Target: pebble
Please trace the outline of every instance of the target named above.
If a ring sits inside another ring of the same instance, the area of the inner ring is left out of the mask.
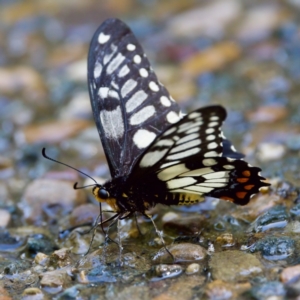
[[[41,265],[41,266],[45,266],[49,261],[49,256],[43,253],[39,252],[38,252],[35,257],[34,260],[35,263]]]
[[[198,245],[187,243],[182,243],[180,244],[175,244],[168,246],[167,247],[169,251],[173,256],[175,261],[177,262],[186,261],[191,261],[200,260],[204,259],[207,254],[205,249],[202,247]],[[170,255],[166,252],[165,248],[161,248],[158,252],[153,258],[154,263],[155,262],[161,262],[166,260],[170,260]]]
[[[22,199],[23,215],[26,220],[31,223],[38,224],[47,219],[44,214],[46,213],[47,217],[53,219],[58,218],[72,211],[72,210],[76,205],[84,203],[86,199],[82,190],[73,190],[73,182],[51,179],[36,179],[27,186],[24,192]]]
[[[256,111],[253,111],[247,114],[247,117],[250,122],[259,123],[274,123],[282,120],[286,118],[288,114],[288,111],[286,107],[277,105],[271,105],[267,106],[262,106],[258,107]]]
[[[287,19],[287,16],[282,8],[276,3],[271,2],[269,3],[261,3],[261,4],[248,9],[243,17],[242,23],[236,27],[236,37],[245,43],[246,40],[249,44],[251,42],[253,43],[261,40],[265,38],[269,35],[282,23]]]
[[[280,279],[284,284],[289,283],[293,281],[293,282],[300,279],[300,266],[299,264],[297,265],[288,267],[284,269],[283,270],[280,275]]]
[[[282,283],[275,281],[270,281],[268,282],[262,283],[253,287],[250,291],[250,294],[253,298],[258,300],[265,299],[283,300],[286,293],[284,286]]]
[[[221,244],[222,247],[231,247],[235,245],[235,241],[233,235],[234,234],[229,233],[225,233],[221,235],[216,238],[216,243]]]
[[[7,210],[3,209],[0,208],[0,227],[5,228],[7,227],[11,219],[11,215]]]
[[[177,276],[182,273],[183,269],[181,265],[175,264],[170,265],[164,264],[160,264],[155,267],[155,273],[157,277],[162,278],[170,278],[176,276]]]
[[[258,159],[261,161],[274,161],[282,158],[286,153],[286,148],[284,145],[276,143],[274,143],[268,142],[270,143],[265,142],[258,145],[257,154]]]
[[[248,249],[252,252],[260,251],[263,257],[269,261],[273,261],[284,260],[291,256],[295,251],[295,243],[293,239],[289,237],[283,236],[279,237],[273,236],[267,236],[257,241],[255,244],[251,245],[250,249]]]
[[[71,137],[77,134],[84,129],[89,128],[90,122],[84,120],[76,119],[71,120],[54,121],[41,124],[30,125],[26,126],[20,130],[17,134],[19,139],[21,139],[27,143],[57,143],[62,142]]]
[[[200,265],[197,263],[191,263],[193,264],[189,264],[186,269],[186,271],[185,271],[187,275],[191,275],[199,272],[200,270]]]
[[[25,289],[22,294],[22,300],[41,300],[45,299],[45,296],[42,291],[38,288],[34,287],[30,287]]]
[[[261,263],[254,255],[236,250],[230,250],[212,254],[211,259],[209,263],[210,269],[211,267],[212,278],[216,280],[221,280],[227,282],[247,281],[249,279],[259,275],[263,272],[263,266]]]
[[[205,291],[205,295],[206,295],[208,299],[215,300],[237,299],[239,295],[241,297],[242,292],[246,291],[247,290],[251,287],[250,283],[246,283],[242,284],[241,283],[235,284],[230,283],[222,281],[223,280],[214,280],[210,282],[206,285]]]
[[[17,66],[19,67],[7,68],[0,68],[0,90],[1,94],[22,93],[27,100],[36,104],[37,105],[45,104],[45,100],[47,93],[44,81],[41,76],[37,71],[30,67],[26,66]]]
[[[224,28],[228,25],[237,17],[239,12],[241,8],[239,1],[233,0],[228,0],[225,2],[221,0],[218,0],[213,2],[207,2],[206,5],[202,5],[198,7],[194,7],[190,10],[185,11],[177,16],[173,16],[169,22],[169,29],[174,35],[183,36],[193,36],[201,34],[205,35],[218,36],[223,32]]]
[[[286,207],[284,206],[279,205],[279,206],[272,207],[271,209],[264,213],[259,216],[258,217],[250,226],[249,231],[258,232],[263,232],[267,230],[269,230],[273,228],[284,228],[288,223],[289,219],[289,215],[286,210]]]
[[[48,293],[52,294],[56,294],[60,292],[68,286],[71,282],[72,281],[70,277],[67,272],[66,268],[59,270],[50,271],[40,274],[41,279],[40,282],[42,289]]]
[[[233,42],[223,42],[203,51],[196,53],[191,56],[185,61],[183,63],[181,67],[183,71],[192,76],[198,75],[202,73],[216,71],[222,69],[227,63],[232,62],[239,58],[241,51],[239,45]]]

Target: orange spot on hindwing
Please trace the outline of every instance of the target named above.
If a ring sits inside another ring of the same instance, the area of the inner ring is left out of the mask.
[[[236,195],[239,199],[241,199],[245,198],[245,197],[247,194],[247,192],[237,192]]]
[[[248,178],[237,178],[237,180],[236,178],[237,182],[241,183],[245,183],[250,179]]]

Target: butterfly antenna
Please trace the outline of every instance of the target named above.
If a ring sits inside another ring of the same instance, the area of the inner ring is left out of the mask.
[[[91,179],[95,182],[95,185],[99,185],[98,184],[94,178],[93,178],[89,175],[69,165],[54,159],[50,157],[46,154],[46,148],[44,148],[43,147],[42,152],[43,157],[51,161],[58,163],[74,170],[87,177]],[[74,185],[74,189],[76,189],[85,188],[83,187],[77,187],[77,181]],[[92,186],[91,184],[90,186]],[[84,186],[86,187],[88,186]]]
[[[175,262],[175,258],[171,252],[167,249],[165,242],[161,233],[158,229],[151,215],[145,215],[146,217],[150,219],[155,229],[156,233],[160,239],[162,243],[164,248],[166,251],[171,257],[173,261],[174,262]]]

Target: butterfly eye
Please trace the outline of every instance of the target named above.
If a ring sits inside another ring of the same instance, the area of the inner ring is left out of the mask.
[[[98,193],[98,197],[101,199],[108,199],[109,197],[109,195],[108,190],[107,192],[104,188],[100,188],[102,189],[99,189]]]

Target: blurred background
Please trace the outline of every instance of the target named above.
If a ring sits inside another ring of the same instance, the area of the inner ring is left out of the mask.
[[[268,167],[265,175],[281,175],[292,172],[296,164],[300,147],[299,129],[300,109],[298,96],[300,71],[300,48],[298,23],[300,5],[298,1],[240,1],[236,0],[204,1],[145,1],[141,0],[107,1],[12,1],[1,1],[0,20],[1,29],[0,54],[0,150],[1,154],[0,173],[3,178],[20,178],[20,188],[27,181],[43,175],[50,165],[40,156],[41,146],[48,146],[52,154],[75,167],[85,168],[102,176],[108,176],[107,169],[96,130],[92,120],[86,81],[86,62],[89,43],[96,28],[108,17],[118,17],[129,25],[143,46],[158,76],[186,112],[202,106],[217,103],[226,107],[229,116],[224,128],[227,136],[253,161]],[[290,161],[281,160],[290,149]],[[288,174],[290,181],[294,177]]]

